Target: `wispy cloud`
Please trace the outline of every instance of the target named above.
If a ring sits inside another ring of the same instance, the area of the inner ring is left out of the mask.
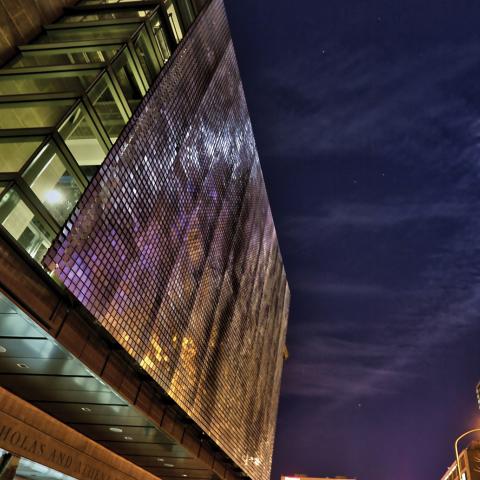
[[[476,281],[480,276],[480,252],[472,236],[480,234],[480,221],[474,221],[468,230],[449,244],[449,249],[441,254],[421,275],[418,286],[407,291],[393,290],[387,286],[357,282],[335,283],[309,282],[299,283],[299,289],[308,294],[319,294],[327,298],[340,298],[344,304],[359,297],[384,301],[388,298],[396,298],[395,308],[390,311],[379,310],[377,316],[367,312],[349,310],[347,316],[335,321],[319,312],[317,318],[313,318],[296,328],[289,337],[289,346],[292,354],[285,368],[284,395],[316,397],[328,403],[331,408],[337,408],[347,402],[361,401],[372,395],[387,395],[396,393],[403,384],[415,377],[413,366],[467,332],[480,321],[480,286]],[[301,352],[296,359],[295,352]]]
[[[442,130],[441,118],[454,118],[467,129],[473,128],[464,99],[458,96],[445,96],[445,90],[454,80],[468,75],[476,68],[479,49],[477,45],[466,45],[461,49],[450,49],[448,44],[440,45],[421,58],[406,53],[393,63],[379,47],[372,47],[347,52],[341,45],[326,45],[322,61],[312,65],[308,56],[298,56],[290,59],[290,68],[302,78],[302,83],[295,82],[295,74],[287,78],[278,75],[278,71],[264,70],[264,81],[271,89],[267,100],[273,104],[266,111],[276,110],[276,116],[269,118],[270,130],[276,141],[268,144],[267,154],[280,158],[302,155],[314,156],[325,152],[356,151],[374,146],[386,152],[405,153],[405,164],[412,164],[423,151],[419,150],[434,137],[440,139],[440,144],[429,144],[433,153],[451,139],[446,132]],[[413,118],[418,129],[413,137],[409,134]],[[375,77],[371,71],[371,64],[375,64]],[[304,72],[312,69],[311,75],[305,76]],[[287,130],[295,124],[295,131]],[[449,63],[449,69],[444,68],[445,63]]]
[[[347,340],[320,335],[314,326],[313,331],[307,332],[302,342],[304,353],[301,360],[297,361],[287,362],[285,369],[285,384],[284,394],[310,397],[314,396],[334,404],[345,401],[358,401],[370,395],[387,394],[394,393],[401,382],[413,378],[416,374],[398,369],[397,366],[391,366],[389,361],[392,357],[392,345],[385,343],[372,343],[367,341]],[[409,357],[411,345],[401,345],[404,357]]]
[[[385,369],[380,366],[372,367],[357,364],[349,365],[334,363],[320,365],[296,363],[285,367],[285,388],[283,393],[287,395],[294,395],[317,398],[335,403],[347,401],[352,402],[358,401],[372,395],[388,395],[396,392],[396,387],[401,379],[405,381],[405,377],[412,378],[412,374],[402,373],[400,379],[398,371]]]
[[[294,298],[292,321],[288,340],[291,356],[285,367],[284,394],[317,397],[337,406],[351,399],[393,392],[412,377],[412,367],[479,323],[480,287],[476,286],[480,277],[480,196],[477,189],[480,176],[480,130],[478,88],[467,86],[478,79],[480,43],[454,45],[435,41],[419,57],[406,49],[393,57],[382,47],[371,44],[358,48],[322,41],[324,52],[313,65],[309,55],[293,55],[281,60],[289,63],[290,76],[278,75],[280,65],[262,71],[262,84],[270,86],[263,98],[265,118],[256,117],[268,127],[262,153],[284,167],[294,182],[300,164],[310,175],[299,180],[317,191],[301,197],[278,223]],[[386,185],[370,180],[374,172]],[[384,168],[390,168],[391,177],[381,177]]]
[[[358,439],[375,438],[365,418],[379,418],[368,407],[360,414],[350,407],[358,403],[379,406],[379,417],[386,412],[391,419],[401,418],[401,414],[381,407],[382,398],[414,385],[429,394],[429,381],[442,382],[442,374],[432,370],[452,358],[452,344],[464,339],[472,349],[472,331],[478,333],[480,322],[480,93],[480,43],[475,31],[476,8],[435,9],[415,1],[390,3],[383,21],[377,24],[371,11],[382,8],[379,0],[371,9],[354,1],[340,7],[320,7],[322,15],[312,17],[308,35],[301,35],[278,48],[281,54],[271,55],[270,29],[263,40],[270,46],[264,57],[250,56],[255,68],[256,85],[250,86],[254,126],[258,127],[259,145],[293,297],[287,342],[290,354],[284,370],[283,395],[303,397],[298,403],[292,398],[282,404],[294,412],[284,417],[293,420],[284,430],[295,434],[303,417],[298,457],[311,445],[318,445],[322,429],[326,446],[323,463],[340,456],[340,462],[364,461],[376,466],[355,474],[368,478],[430,478],[420,454],[416,466],[407,455],[417,449],[411,439],[413,420],[422,416],[399,398],[395,404],[409,413],[409,425],[400,425],[398,430],[406,430],[404,437],[392,428],[395,422],[374,428],[389,444],[391,468],[381,471],[381,462],[366,460],[373,452],[357,448]],[[424,408],[439,409],[443,397],[436,402],[419,397],[415,401]],[[312,406],[312,410],[298,413],[292,405]],[[316,452],[311,459],[312,468],[319,464]],[[344,417],[343,434],[335,437]],[[403,450],[399,467],[397,445]],[[454,15],[459,9],[472,15]],[[323,15],[334,9],[336,16]],[[345,430],[351,426],[355,437]],[[475,367],[465,367],[471,375]]]
[[[313,244],[328,231],[331,236],[325,247],[326,251],[344,236],[344,228],[349,227],[351,232],[370,231],[379,227],[383,231],[392,227],[412,230],[411,225],[416,223],[424,225],[433,220],[442,222],[454,220],[462,225],[457,234],[447,237],[446,243],[417,270],[415,280],[405,289],[379,282],[366,281],[367,272],[360,278],[343,277],[309,267],[308,256],[291,277],[293,292],[317,297],[322,304],[327,301],[343,313],[324,314],[321,309],[311,318],[293,330],[289,338],[292,355],[285,369],[284,394],[319,398],[335,409],[346,402],[361,401],[371,395],[391,395],[413,378],[412,366],[467,332],[480,321],[480,247],[476,239],[480,234],[480,216],[471,214],[472,210],[480,213],[480,203],[473,200],[469,205],[462,201],[402,205],[393,203],[388,205],[360,204],[337,204],[323,207],[321,214],[288,219],[285,231],[294,240],[305,238]],[[379,266],[381,272],[386,268]]]
[[[325,282],[321,280],[315,280],[305,281],[305,280],[294,281],[295,290],[314,294],[329,295],[354,296],[361,296],[365,295],[370,296],[399,294],[384,286],[375,284],[357,283]]]
[[[470,214],[471,205],[463,203],[448,203],[444,202],[434,203],[409,203],[401,201],[387,205],[354,203],[338,203],[321,207],[318,213],[286,217],[283,226],[285,233],[294,236],[300,232],[307,232],[312,229],[324,229],[332,227],[337,228],[346,227],[362,227],[366,228],[394,226],[406,222],[414,222],[431,219],[453,218],[457,219]]]
[[[471,216],[472,204],[468,204],[466,200],[448,202],[442,201],[434,203],[423,197],[414,203],[401,199],[389,199],[389,204],[357,203],[349,202],[326,204],[307,214],[285,216],[280,226],[283,237],[290,243],[289,247],[291,251],[306,252],[317,248],[319,241],[327,241],[334,242],[341,241],[346,232],[357,235],[364,233],[372,234],[376,232],[378,236],[385,235],[391,229],[422,228],[430,222],[459,222],[467,219]],[[314,284],[303,286],[312,289],[322,289],[317,277]],[[370,288],[363,285],[352,288]]]

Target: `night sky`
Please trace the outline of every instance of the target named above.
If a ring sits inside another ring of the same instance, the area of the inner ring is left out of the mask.
[[[474,388],[480,374],[480,1],[409,0],[226,0],[231,28],[292,295],[288,337],[289,358],[284,368],[272,477],[277,480],[282,473],[352,475],[361,480],[439,480],[453,459],[453,439],[467,428],[480,423]]]

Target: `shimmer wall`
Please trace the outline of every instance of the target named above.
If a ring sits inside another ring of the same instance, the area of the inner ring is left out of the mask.
[[[254,480],[265,480],[269,478],[289,302],[289,292],[222,1],[214,0],[201,16],[156,82],[91,183],[61,234],[47,255],[45,265],[56,272],[66,286],[193,420]]]

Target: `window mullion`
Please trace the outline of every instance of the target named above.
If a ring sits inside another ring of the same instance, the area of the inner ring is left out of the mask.
[[[111,149],[112,145],[111,141],[99,118],[96,113],[94,108],[89,99],[85,94],[81,100],[82,105],[85,112],[87,121],[92,129],[94,133],[96,133],[99,141],[106,154]]]
[[[120,110],[123,119],[124,119],[127,123],[132,114],[132,111],[116,77],[113,72],[111,66],[109,65],[106,70],[109,84],[112,86],[112,94]]]
[[[53,236],[57,235],[61,228],[61,227],[47,209],[41,202],[22,177],[17,178],[15,183],[20,193],[22,199],[25,203],[32,211],[41,220],[42,224]]]
[[[88,185],[88,181],[81,170],[80,167],[65,143],[62,137],[58,132],[54,132],[52,136],[52,140],[55,146],[71,171],[74,177],[79,183],[83,187],[82,190],[84,190]]]
[[[132,40],[127,41],[127,46],[126,50],[130,66],[137,81],[139,88],[140,86],[142,96],[146,96],[145,95],[149,87],[149,85],[145,75],[142,67],[136,53]]]

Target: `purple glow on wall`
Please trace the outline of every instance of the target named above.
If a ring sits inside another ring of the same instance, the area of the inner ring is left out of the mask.
[[[139,364],[232,459],[252,478],[265,480],[269,478],[289,302],[289,292],[223,5],[216,0],[210,4],[162,72],[87,189],[66,227],[47,255],[44,263],[59,276],[66,286]]]

